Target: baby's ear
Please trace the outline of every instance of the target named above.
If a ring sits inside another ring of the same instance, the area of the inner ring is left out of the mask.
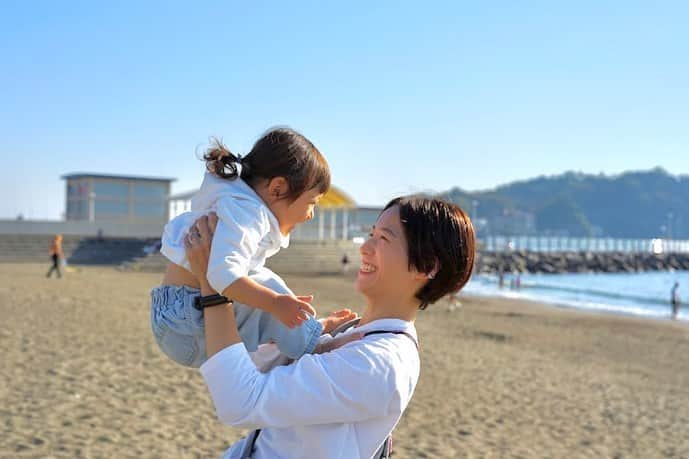
[[[278,176],[271,179],[268,185],[269,194],[272,197],[280,198],[286,195],[289,191],[289,183],[285,177]]]

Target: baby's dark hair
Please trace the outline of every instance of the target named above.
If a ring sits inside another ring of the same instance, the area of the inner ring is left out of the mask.
[[[277,127],[269,130],[254,144],[250,152],[244,157],[232,153],[220,140],[213,138],[203,158],[209,171],[220,177],[232,180],[241,177],[252,189],[262,180],[270,180],[277,177],[284,177],[288,182],[289,190],[285,197],[293,201],[306,191],[317,188],[320,193],[325,193],[330,187],[331,177],[329,167],[324,157],[316,147],[303,135],[288,127]]]
[[[429,274],[434,273],[429,280],[416,294],[416,298],[420,300],[420,309],[424,309],[444,296],[458,292],[468,281],[473,271],[475,255],[475,235],[473,226],[467,214],[457,205],[440,199],[416,195],[400,197],[392,200],[385,206],[384,210],[394,206],[399,206],[400,218],[407,242],[409,268],[421,273]]]

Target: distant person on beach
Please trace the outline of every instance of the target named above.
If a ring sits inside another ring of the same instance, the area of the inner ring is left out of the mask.
[[[679,283],[675,282],[671,292],[672,319],[676,319],[678,314],[681,303],[681,299],[680,299],[678,291],[679,287]]]
[[[432,198],[402,197],[388,203],[376,222],[369,238],[360,248],[362,260],[354,287],[365,297],[366,307],[358,325],[343,332],[348,342],[325,353],[304,355],[294,363],[259,370],[242,343],[240,324],[235,308],[228,304],[207,308],[204,313],[208,359],[200,368],[220,421],[234,427],[258,429],[233,445],[223,455],[224,459],[286,457],[344,459],[389,457],[389,435],[409,404],[419,377],[420,367],[415,320],[418,312],[448,294],[457,292],[469,281],[475,259],[475,235],[469,217],[456,205]],[[187,258],[205,297],[216,293],[208,281],[207,267],[216,242],[212,230],[214,220],[213,216],[200,219],[187,240]],[[270,352],[271,345],[264,345],[257,352]],[[324,335],[321,340],[338,339]]]
[[[50,245],[49,250],[50,258],[51,256],[52,265],[46,275],[47,278],[50,278],[53,272],[56,272],[58,278],[61,278],[60,264],[61,264],[64,257],[62,246],[62,235],[57,233],[54,237]]]
[[[343,274],[347,274],[349,269],[349,264],[350,262],[348,257],[346,253],[345,253],[341,259],[342,270]]]
[[[251,352],[260,344],[275,342],[282,353],[293,359],[313,351],[325,325],[323,321],[316,320],[310,297],[295,296],[280,277],[264,266],[266,259],[288,245],[290,232],[298,225],[312,218],[316,204],[330,186],[329,166],[321,153],[306,137],[289,128],[275,128],[264,134],[245,157],[234,154],[218,141],[214,139],[204,155],[207,170],[200,191],[192,198],[192,210],[176,217],[166,225],[162,238],[161,252],[169,261],[162,285],[151,291],[151,312],[152,330],[162,351],[179,364],[197,368],[207,359],[203,308],[232,299],[242,339]],[[207,274],[208,282],[219,295],[212,297],[200,297],[201,284],[190,272],[191,267],[185,253],[185,239],[199,233],[193,224],[199,217],[215,211],[220,219],[214,237]]]

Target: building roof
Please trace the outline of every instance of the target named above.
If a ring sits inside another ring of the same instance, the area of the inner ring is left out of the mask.
[[[62,179],[79,179],[90,178],[107,179],[130,180],[144,181],[161,182],[172,182],[177,180],[175,178],[153,177],[119,175],[109,174],[87,173],[80,172],[78,173],[72,173],[61,176]]]
[[[356,207],[356,203],[348,195],[338,188],[332,185],[329,190],[321,199],[318,204],[319,207],[324,208],[352,208]],[[190,200],[198,190],[194,190],[176,194],[171,196],[169,200],[177,200],[181,201]]]
[[[320,200],[317,206],[324,208],[353,208],[357,206],[354,200],[341,190],[335,186],[331,186],[330,188]]]

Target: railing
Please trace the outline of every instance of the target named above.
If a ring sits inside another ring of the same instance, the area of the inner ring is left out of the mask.
[[[479,239],[480,248],[487,251],[498,252],[513,250],[521,250],[539,252],[576,252],[580,251],[597,252],[660,253],[684,253],[689,252],[689,240],[658,239],[660,238],[646,239],[593,238],[551,237],[529,236],[486,236]]]

